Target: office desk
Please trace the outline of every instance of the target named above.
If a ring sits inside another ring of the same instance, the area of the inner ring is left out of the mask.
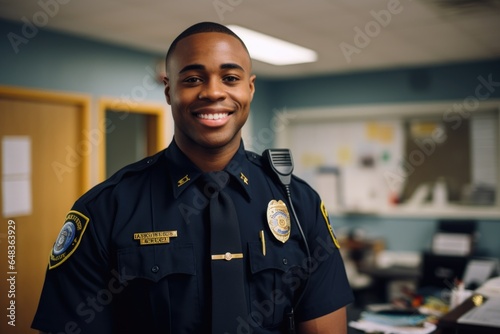
[[[419,267],[413,267],[393,266],[384,268],[382,267],[377,267],[371,266],[369,267],[360,267],[359,272],[370,276],[374,280],[373,284],[378,294],[379,302],[389,302],[388,297],[388,288],[389,284],[393,281],[404,280],[409,280],[413,281],[418,282],[421,276],[421,272]]]
[[[457,321],[460,317],[476,306],[472,301],[472,297],[471,297],[442,317],[438,322],[436,330],[430,334],[496,334],[500,333],[500,328],[497,328],[485,326],[481,326],[459,323]],[[350,305],[347,310],[348,312],[348,321],[354,321],[358,320],[363,310],[361,309],[357,309]],[[360,334],[365,333],[348,326],[348,334]]]
[[[470,297],[461,304],[452,310],[441,318],[438,323],[438,328],[435,332],[435,334],[496,334],[500,333],[500,328],[496,327],[483,326],[460,323],[458,323],[458,319],[463,315],[476,306],[472,300],[473,297]]]
[[[382,267],[375,267],[371,266],[369,267],[362,267],[358,270],[362,273],[372,276],[373,278],[390,280],[411,279],[416,279],[420,278],[421,273],[419,268],[398,266]]]
[[[463,315],[473,308],[476,307],[472,300],[472,296],[461,304],[440,318],[437,324],[437,329],[430,334],[500,334],[500,328],[497,328],[485,326],[480,326],[462,323],[458,323],[458,319]],[[357,321],[364,309],[357,308],[353,305],[349,305],[347,309],[348,313],[348,321]],[[360,334],[365,333],[348,326],[348,334]]]

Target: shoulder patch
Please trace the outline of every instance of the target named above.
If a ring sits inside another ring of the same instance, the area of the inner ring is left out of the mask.
[[[328,216],[328,213],[325,206],[323,201],[321,201],[320,208],[329,232],[331,236],[333,242],[337,248],[340,248],[340,245],[337,239],[333,230],[333,228],[330,223]]]
[[[52,249],[49,260],[49,269],[52,269],[60,265],[70,257],[80,244],[81,239],[89,221],[89,218],[77,211],[72,210],[66,216],[64,225],[60,231]]]

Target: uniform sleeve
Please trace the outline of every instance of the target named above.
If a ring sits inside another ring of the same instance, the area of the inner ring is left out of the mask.
[[[343,262],[339,249],[339,245],[329,221],[328,215],[323,203],[314,191],[313,194],[301,200],[301,204],[299,218],[307,236],[310,252],[310,258],[308,267],[310,274],[304,293],[303,298],[296,311],[296,317],[297,321],[307,321],[325,315],[334,311],[353,302],[354,298],[346,274]]]
[[[93,205],[91,211],[88,204],[80,199],[74,206],[67,216],[59,234],[50,253],[50,257],[42,292],[37,311],[31,327],[42,331],[56,333],[111,333],[111,309],[110,305],[114,295],[120,291],[121,287],[117,275],[109,271],[109,256],[102,240],[106,232],[103,228],[107,212],[106,208],[107,201],[103,200],[100,205]]]

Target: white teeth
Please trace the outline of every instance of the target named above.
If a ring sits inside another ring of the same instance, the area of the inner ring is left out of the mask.
[[[228,116],[228,113],[218,113],[216,114],[197,114],[197,117],[205,119],[214,120],[218,120],[224,118]]]

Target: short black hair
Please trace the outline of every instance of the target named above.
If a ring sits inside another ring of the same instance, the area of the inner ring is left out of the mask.
[[[213,32],[221,33],[233,36],[234,37],[239,40],[246,51],[249,54],[248,50],[246,46],[239,36],[232,31],[232,30],[221,24],[216,23],[212,22],[200,22],[189,27],[177,36],[171,44],[167,52],[165,60],[165,66],[167,69],[168,62],[176,47],[179,41],[189,36],[200,33]]]

